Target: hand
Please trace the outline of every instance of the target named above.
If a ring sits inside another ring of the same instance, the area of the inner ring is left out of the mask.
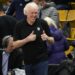
[[[48,41],[51,43],[54,43],[54,37],[48,37]]]
[[[47,41],[51,43],[54,43],[54,38],[46,35],[45,31],[43,31],[43,35],[42,33],[41,37],[43,41]]]
[[[41,39],[44,41],[46,41],[48,37],[45,32],[44,30],[42,36],[41,34]]]
[[[36,40],[36,33],[35,35],[33,30],[30,34],[30,35],[27,36],[27,40],[29,41],[33,41]]]

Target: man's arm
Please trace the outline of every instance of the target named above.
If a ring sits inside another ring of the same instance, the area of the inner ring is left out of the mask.
[[[13,49],[18,48],[28,43],[29,42],[34,41],[36,38],[36,36],[33,31],[30,33],[30,35],[25,38],[21,40],[14,41],[13,44]]]

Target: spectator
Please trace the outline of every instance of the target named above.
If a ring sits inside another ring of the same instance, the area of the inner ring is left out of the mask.
[[[65,21],[63,22],[61,22],[62,27],[61,25],[63,32],[64,36],[66,36],[66,38],[71,36],[70,35],[69,32],[70,34],[70,24],[68,20],[67,22],[69,15],[68,17],[69,13],[69,10],[72,9],[71,4],[68,3],[73,0],[59,0],[61,1],[56,0],[52,0],[54,3],[55,1],[56,7],[56,9],[59,10],[68,10],[67,13],[63,13],[66,14],[65,19]]]
[[[4,10],[6,14],[7,9],[10,7],[12,0],[7,0],[3,5]]]
[[[2,43],[3,49],[0,49],[0,75],[7,75],[8,71],[13,69],[16,68],[22,68],[22,63],[23,59],[22,55],[23,56],[21,51],[17,49],[16,50],[12,50],[13,46],[13,37],[9,35],[8,35],[4,37],[3,36]]]
[[[9,16],[5,15],[4,10],[1,4],[0,9],[0,48],[2,48],[1,42],[2,44],[2,38],[7,35],[13,35],[13,31],[16,23],[17,23],[17,20],[11,16]]]
[[[65,51],[69,49],[69,45],[68,42],[64,36],[61,30],[60,31],[49,17],[46,17],[45,20],[48,24],[51,24],[49,26],[51,34],[54,38],[55,42],[54,43],[49,45],[48,43],[49,56],[49,64],[59,64],[64,60],[67,58],[65,54]],[[51,23],[48,22],[49,20],[50,22]]]
[[[51,52],[48,53],[50,53],[49,56],[49,64],[60,64],[63,60],[67,59],[66,54],[65,56],[65,51],[69,49],[69,45],[66,39],[63,35],[61,31],[59,30],[57,30],[53,32],[52,35],[54,37],[55,41],[55,43],[51,45]],[[50,30],[51,30],[51,29],[50,28]]]
[[[7,15],[11,15],[16,17],[17,20],[20,20],[26,17],[24,15],[23,13],[23,9],[26,4],[31,1],[33,0],[13,0],[9,8],[6,13]]]
[[[25,65],[26,75],[48,75],[48,57],[47,50],[48,52],[47,48],[46,41],[48,41],[52,43],[54,42],[54,41],[53,37],[50,37],[50,35],[49,28],[47,24],[44,20],[40,19],[37,18],[38,12],[39,7],[38,6],[36,3],[32,2],[28,3],[24,8],[24,14],[25,14],[27,18],[26,18],[18,23],[16,26],[14,34],[14,36],[17,40],[18,41],[14,41],[13,45],[14,44],[13,48],[22,47],[24,53],[24,57]]]
[[[57,26],[59,26],[59,17],[56,7],[55,9],[56,6],[54,2],[50,2],[46,0],[41,0],[40,3],[42,7],[40,10],[41,10],[40,17],[40,18],[44,19],[45,17],[49,17],[54,20]]]

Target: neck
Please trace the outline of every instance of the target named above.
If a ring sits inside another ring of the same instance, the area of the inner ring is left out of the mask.
[[[28,19],[27,20],[28,24],[33,25],[34,21],[32,21]]]

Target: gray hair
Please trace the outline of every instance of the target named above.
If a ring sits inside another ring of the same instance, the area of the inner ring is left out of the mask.
[[[30,2],[26,4],[23,10],[25,16],[26,15],[27,15],[28,10],[32,8],[34,8],[39,9],[38,5],[34,2]]]
[[[10,35],[8,35],[4,37],[3,36],[2,43],[3,48],[6,48],[8,45],[10,37],[11,38],[13,37]]]

